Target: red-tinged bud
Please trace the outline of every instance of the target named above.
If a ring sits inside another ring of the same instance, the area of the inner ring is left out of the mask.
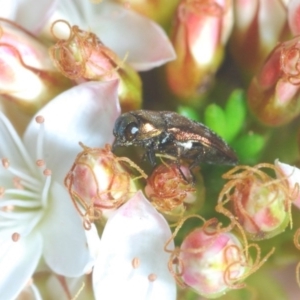
[[[239,67],[241,68],[246,79],[249,80],[257,73],[270,51],[277,45],[279,41],[286,40],[289,36],[289,32],[287,24],[287,10],[282,0],[267,1],[261,0],[236,0],[234,3],[235,22],[231,40],[231,48],[234,59],[238,62]]]
[[[300,23],[299,16],[300,8],[300,4],[299,0],[284,0],[287,1],[287,7],[288,21],[289,27],[293,35],[296,36],[300,34]]]
[[[173,93],[184,99],[198,97],[206,92],[211,83],[215,73],[222,62],[224,51],[224,46],[231,31],[233,21],[231,0],[200,1],[194,0],[182,0],[178,7],[175,22],[171,39],[178,58],[166,65],[167,79],[170,87]]]
[[[141,81],[138,73],[122,60],[111,50],[104,45],[94,33],[81,30],[76,26],[71,27],[67,22],[61,21],[56,21],[52,26],[52,33],[57,40],[57,42],[50,50],[51,57],[55,65],[63,75],[79,83],[87,81],[107,81],[119,79],[119,94],[120,102],[123,111],[134,110],[140,108],[142,100]],[[66,39],[56,37],[54,31],[56,22],[64,22],[69,29],[69,37]]]
[[[57,72],[50,59],[47,48],[32,35],[24,29],[9,21],[0,19],[0,63],[1,67],[0,84],[0,92],[3,97],[16,103],[18,107],[27,113],[33,114],[52,98],[71,86],[71,82]]]
[[[263,123],[270,126],[279,126],[289,122],[300,114],[300,71],[299,67],[300,51],[300,38],[297,37],[293,39],[280,44],[271,52],[260,71],[253,79],[248,90],[248,103],[254,115]]]
[[[101,217],[103,210],[112,210],[117,208],[129,199],[137,190],[133,177],[125,169],[122,165],[122,162],[139,171],[142,177],[146,178],[146,175],[132,162],[127,158],[120,158],[115,156],[111,151],[111,147],[107,144],[105,148],[89,148],[82,145],[84,149],[77,157],[70,171],[65,179],[65,185],[68,189],[71,197],[76,208],[79,213],[84,219],[84,224],[86,228],[90,228],[90,223]]]
[[[237,221],[242,227],[247,236],[252,240],[261,240],[270,238],[282,232],[290,222],[290,213],[291,205],[294,196],[289,187],[287,178],[278,167],[270,164],[260,164],[253,167],[245,166],[237,166],[222,176],[229,181],[225,185],[219,196],[218,211],[222,212],[222,208],[225,203],[231,202],[233,213]],[[263,168],[270,169],[277,174],[283,174],[279,179],[270,177],[268,174],[261,170]]]
[[[218,232],[215,228],[209,227],[203,227],[196,229],[186,236],[180,248],[179,260],[182,266],[182,273],[181,278],[186,285],[192,288],[201,295],[208,298],[215,298],[223,294],[234,286],[238,285],[240,281],[245,275],[252,263],[248,261],[241,243],[237,237],[233,233],[227,232]]]
[[[180,166],[180,170],[176,163],[168,165],[163,163],[154,169],[154,170],[147,180],[147,184],[145,188],[145,193],[148,198],[157,209],[164,213],[174,213],[179,214],[180,211],[184,211],[187,205],[193,204],[197,199],[197,191],[195,186],[193,183],[193,178],[189,169],[184,166]]]

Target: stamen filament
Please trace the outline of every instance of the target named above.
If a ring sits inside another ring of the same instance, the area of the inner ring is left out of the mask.
[[[21,171],[10,166],[9,165],[8,171],[9,171],[15,176],[21,179],[22,184],[24,187],[24,189],[30,189],[38,192],[41,184],[40,181],[33,177]],[[36,174],[36,169],[35,172]]]
[[[37,208],[41,207],[41,202],[38,200],[29,201],[17,199],[8,199],[10,200],[1,201],[0,204],[0,209],[1,207],[12,206],[16,207],[33,208]]]
[[[43,156],[43,144],[45,128],[44,123],[44,119],[42,122],[38,122],[39,126],[38,134],[37,139],[36,155],[37,155],[36,159],[42,160]],[[41,117],[40,115],[39,117]]]
[[[0,210],[0,217],[2,217],[6,219],[14,219],[19,221],[22,220],[30,220],[37,215],[37,211],[31,211],[23,212],[25,211],[19,212],[14,211],[8,212],[7,212]],[[26,225],[27,227],[27,224]]]
[[[19,150],[19,153],[23,159],[23,160],[27,166],[28,169],[33,173],[35,172],[35,168],[33,163],[32,162],[32,158],[31,158],[23,144],[23,143],[18,135],[10,122],[4,117],[0,113],[0,118],[2,122],[7,129],[10,134],[10,136],[13,141],[16,145]]]
[[[46,179],[44,185],[43,190],[41,194],[41,202],[43,206],[47,206],[46,205],[48,198],[49,190],[51,182],[51,176],[46,176]]]
[[[25,236],[31,232],[34,228],[40,221],[44,213],[43,210],[39,210],[39,211],[34,213],[34,219],[33,217],[31,221],[26,227],[26,231],[23,232],[22,235],[26,235]]]
[[[21,196],[23,200],[25,198],[30,198],[39,199],[40,195],[39,193],[32,191],[28,190],[24,190],[16,189],[10,188],[12,189],[5,189],[4,195],[7,196],[11,196],[11,195],[16,197],[17,196]]]

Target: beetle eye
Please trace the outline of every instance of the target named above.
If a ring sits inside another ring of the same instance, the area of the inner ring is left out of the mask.
[[[131,123],[126,127],[125,132],[125,136],[128,141],[133,140],[135,138],[139,131],[138,125],[137,124],[133,122],[134,123]]]

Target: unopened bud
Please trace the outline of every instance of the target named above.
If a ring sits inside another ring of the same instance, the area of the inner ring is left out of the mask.
[[[248,91],[248,104],[254,115],[264,124],[272,126],[279,126],[291,121],[300,114],[300,84],[299,62],[300,56],[300,36],[293,39],[279,44],[269,55],[259,73],[253,78]]]
[[[210,1],[182,0],[179,5],[176,14],[176,18],[171,39],[177,55],[177,59],[167,64],[166,68],[167,74],[167,79],[172,92],[182,99],[195,98],[205,93],[211,85],[215,74],[223,59],[224,47],[226,43],[233,24],[232,6],[232,2],[228,0]]]
[[[154,170],[147,180],[147,184],[145,188],[145,194],[151,201],[156,208],[163,212],[169,212],[177,208],[183,208],[185,204],[190,204],[195,202],[197,197],[196,189],[193,183],[193,179],[192,175],[190,171],[187,167],[183,166],[179,167],[176,163],[168,165],[163,163],[156,168]]]
[[[63,75],[79,83],[87,81],[107,81],[119,79],[119,87],[118,92],[123,112],[140,108],[142,99],[141,82],[140,78],[137,72],[128,65],[125,61],[126,57],[122,60],[110,49],[106,47],[94,33],[82,30],[76,26],[71,26],[66,22],[59,20],[52,25],[52,33],[57,40],[56,44],[50,49],[50,55],[55,65]],[[58,22],[65,23],[69,30],[69,36],[66,40],[55,36],[55,26]]]
[[[131,175],[124,169],[121,163],[122,161],[134,167],[136,166],[126,158],[118,158],[112,153],[109,144],[104,148],[89,148],[85,146],[83,151],[79,153],[71,170],[65,179],[65,184],[68,189],[75,206],[80,214],[92,221],[101,217],[101,210],[110,209],[114,209],[120,206],[131,197],[137,190]]]
[[[47,47],[40,42],[26,30],[9,21],[1,20],[0,45],[0,62],[1,66],[0,91],[3,97],[16,103],[20,109],[28,113],[33,114],[52,98],[71,86],[71,82],[63,76],[57,71],[50,60]]]
[[[260,240],[270,238],[282,232],[290,222],[290,208],[292,201],[292,194],[288,186],[287,178],[283,176],[279,179],[273,178],[260,169],[265,168],[280,172],[280,170],[273,165],[269,164],[261,164],[253,167],[243,166],[238,166],[222,176],[230,181],[224,187],[219,198],[219,205],[231,201],[233,211],[237,221],[242,227],[248,237],[253,240]]]
[[[208,298],[215,298],[223,294],[241,279],[247,270],[246,265],[251,264],[247,260],[240,241],[233,233],[227,232],[218,232],[215,228],[203,227],[196,229],[186,236],[180,248],[180,253],[179,258],[182,264],[182,273],[181,277],[184,283],[194,289],[201,295]]]

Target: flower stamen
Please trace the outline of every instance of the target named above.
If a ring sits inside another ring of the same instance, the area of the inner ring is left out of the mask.
[[[39,167],[43,167],[45,165],[45,161],[41,159],[37,159],[39,160],[36,160],[36,165]]]
[[[20,170],[18,170],[12,167],[8,164],[8,165],[6,168],[14,177],[15,178],[20,178],[19,184],[21,182],[24,189],[27,189],[38,192],[39,191],[40,181],[35,178],[34,177],[27,174]],[[14,178],[12,183],[15,184]],[[2,161],[3,163],[3,158]],[[6,165],[6,162],[5,163]]]
[[[12,238],[13,242],[17,242],[20,238],[20,234],[16,232],[15,231],[12,235]]]
[[[23,190],[24,188],[24,187],[21,183],[21,179],[18,177],[14,177],[13,180],[13,184],[16,189],[20,189]]]
[[[140,266],[140,259],[137,257],[135,257],[132,261],[132,266],[135,270],[136,269]]]
[[[4,187],[0,187],[0,198],[2,198],[4,196],[5,192],[5,191]]]
[[[9,160],[6,158],[2,158],[2,164],[5,169],[8,169],[9,165]]]
[[[37,158],[40,158],[36,161],[43,160],[41,159],[43,156],[43,145],[44,129],[44,122],[45,120],[43,116],[40,115],[36,117],[35,120],[40,126],[39,128],[37,140],[37,153],[36,151]]]
[[[157,275],[153,273],[152,273],[148,275],[148,279],[150,282],[154,282],[157,278]]]
[[[46,179],[43,187],[41,201],[43,206],[47,206],[46,205],[48,198],[49,191],[51,183],[51,170],[49,169],[45,169],[43,173],[45,175]]]

